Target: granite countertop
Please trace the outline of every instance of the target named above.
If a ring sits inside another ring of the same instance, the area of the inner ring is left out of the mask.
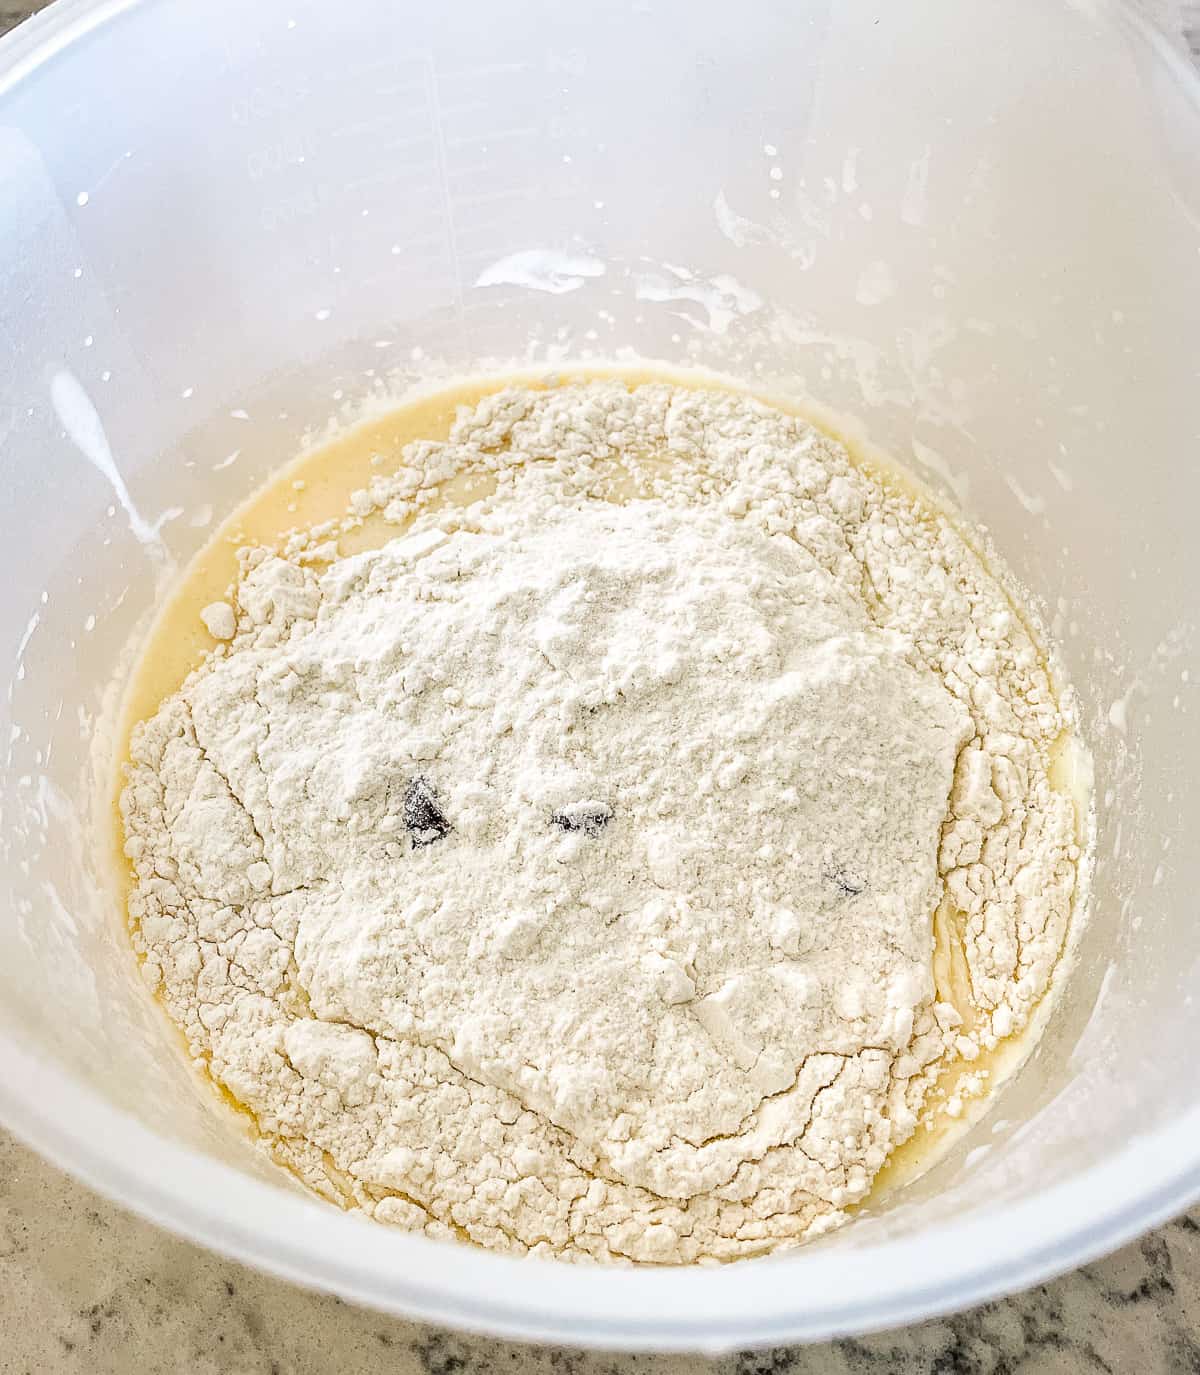
[[[874,1337],[735,1355],[715,1362],[699,1357],[612,1356],[466,1337],[356,1309],[335,1298],[309,1293],[211,1254],[134,1217],[75,1182],[0,1130],[0,1375],[347,1375],[468,1374],[506,1370],[520,1375],[620,1375],[629,1371],[658,1375],[851,1375],[900,1370],[910,1375],[1073,1375],[1084,1372],[1200,1372],[1200,1208],[1101,1261],[1025,1293],[954,1317]],[[1144,0],[1159,21],[1179,26],[1200,54],[1200,4],[1192,0]],[[37,0],[0,0],[0,34],[39,7]]]

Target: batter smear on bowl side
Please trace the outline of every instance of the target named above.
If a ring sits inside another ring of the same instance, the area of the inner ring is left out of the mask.
[[[496,391],[461,409],[446,440],[410,443],[399,467],[354,494],[349,518],[242,551],[229,596],[204,608],[213,639],[203,662],[133,731],[121,800],[132,932],[147,976],[210,1075],[253,1115],[274,1156],[327,1196],[386,1221],[511,1252],[669,1263],[738,1259],[799,1242],[844,1221],[894,1151],[946,1097],[943,1075],[975,1064],[1027,1025],[1063,953],[1082,861],[1078,802],[1052,782],[1074,715],[1021,611],[955,525],[927,498],[862,466],[810,423],[737,393],[613,379]],[[350,554],[338,542],[368,520],[387,524],[387,542]]]

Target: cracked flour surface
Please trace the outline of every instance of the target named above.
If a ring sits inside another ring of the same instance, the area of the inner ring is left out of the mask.
[[[121,805],[133,871],[130,919],[146,973],[199,1060],[253,1114],[276,1156],[326,1195],[394,1223],[510,1251],[661,1262],[738,1258],[799,1241],[843,1220],[895,1146],[911,1135],[938,1071],[1023,1027],[1063,949],[1079,861],[1074,804],[1048,781],[1052,747],[1070,723],[1023,622],[992,575],[943,515],[852,465],[839,445],[800,420],[736,394],[609,381],[497,393],[461,413],[448,442],[410,445],[401,469],[355,497],[351,522],[380,510],[404,531],[376,551],[338,558],[335,528],[293,536],[280,552],[244,550],[235,597],[205,614],[225,643],[135,732]],[[959,933],[968,992],[956,1008],[932,972],[935,910]],[[467,506],[439,500],[441,484],[474,473],[484,494]]]

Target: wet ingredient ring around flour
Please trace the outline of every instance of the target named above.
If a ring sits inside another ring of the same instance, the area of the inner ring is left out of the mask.
[[[1034,639],[979,559],[936,511],[880,482],[805,422],[736,395],[607,381],[584,388],[441,397],[390,434],[359,435],[358,451],[394,454],[402,441],[444,432],[454,401],[470,405],[447,444],[422,444],[357,498],[334,563],[329,530],[243,563],[237,637],[135,743],[126,824],[134,846],[130,917],[148,976],[212,1076],[253,1114],[275,1154],[317,1189],[381,1218],[510,1250],[657,1261],[735,1258],[792,1243],[840,1221],[916,1123],[948,1065],[961,1072],[1025,1025],[1063,946],[1079,852],[1076,807],[1048,782],[1054,750],[1069,726]],[[223,533],[227,573],[231,543],[314,522],[275,505]],[[128,719],[150,717],[183,674],[135,686]],[[942,910],[942,977],[934,987],[929,915]],[[301,495],[324,464],[276,488]],[[406,825],[416,787],[423,797],[422,828]],[[997,665],[1008,675],[1011,702],[996,697]]]

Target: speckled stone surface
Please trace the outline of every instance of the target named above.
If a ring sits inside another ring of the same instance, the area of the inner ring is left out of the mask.
[[[877,1371],[918,1375],[1078,1375],[1095,1371],[1153,1375],[1200,1371],[1200,1208],[1112,1256],[1049,1284],[958,1316],[891,1333],[811,1347],[781,1348],[723,1358],[620,1356],[531,1347],[462,1336],[372,1314],[259,1274],[170,1236],[100,1198],[0,1131],[0,1375],[411,1375],[635,1375],[868,1375]],[[1200,3],[1145,0],[1158,21],[1176,23],[1200,54]],[[0,0],[0,34],[40,6],[23,0]]]

